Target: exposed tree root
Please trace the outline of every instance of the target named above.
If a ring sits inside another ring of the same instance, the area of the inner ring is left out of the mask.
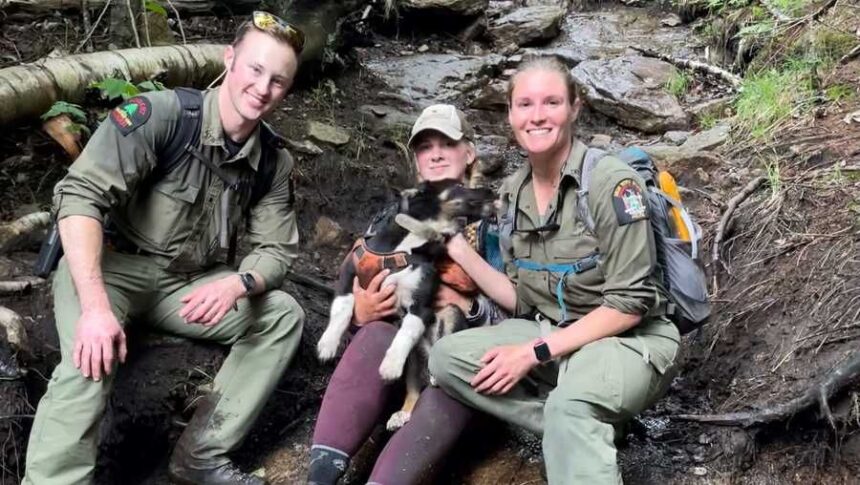
[[[768,178],[760,176],[748,183],[741,192],[730,199],[726,209],[718,225],[712,249],[712,263],[715,267],[714,271],[715,279],[717,273],[716,266],[720,261],[720,246],[723,241],[733,214],[736,209],[747,197],[758,189]]]
[[[740,90],[742,81],[740,77],[716,66],[701,62],[692,60],[676,58],[659,53],[653,50],[634,46],[629,47],[647,57],[657,58],[682,68],[692,69],[719,77],[730,84],[736,90]]]
[[[51,223],[51,216],[49,212],[36,212],[22,217],[10,223],[0,225],[0,255],[9,251],[21,240],[36,231],[46,227]]]
[[[672,416],[673,419],[725,426],[735,426],[748,427],[785,420],[817,403],[820,409],[821,415],[828,420],[829,424],[835,429],[836,425],[828,404],[829,398],[860,375],[860,352],[855,352],[847,361],[827,374],[822,380],[812,386],[801,396],[790,401],[770,407],[756,411],[731,413],[714,415],[680,415]]]

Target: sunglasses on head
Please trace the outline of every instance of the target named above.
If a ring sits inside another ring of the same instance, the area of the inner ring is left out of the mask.
[[[262,11],[254,11],[252,17],[253,26],[260,30],[284,36],[290,45],[295,49],[297,54],[302,52],[305,42],[305,36],[303,32],[280,18],[268,12]]]

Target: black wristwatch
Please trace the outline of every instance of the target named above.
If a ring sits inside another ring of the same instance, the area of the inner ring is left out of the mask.
[[[253,275],[249,272],[239,274],[241,282],[245,289],[247,294],[251,294],[256,287],[256,281]]]
[[[544,363],[550,361],[552,357],[550,350],[547,343],[543,339],[539,339],[534,345],[533,348],[535,356],[539,363]]]

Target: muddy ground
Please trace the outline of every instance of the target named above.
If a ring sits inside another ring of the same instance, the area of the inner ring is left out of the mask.
[[[858,178],[855,173],[829,170],[837,160],[857,161],[860,145],[857,128],[842,122],[843,114],[860,109],[856,97],[823,113],[811,123],[799,121],[771,144],[780,162],[782,184],[758,191],[740,207],[733,234],[723,247],[724,265],[707,267],[714,282],[716,314],[708,326],[687,337],[682,369],[665,398],[633,422],[619,452],[626,484],[696,483],[860,483],[860,404],[855,383],[830,402],[839,421],[834,431],[811,410],[789,420],[751,430],[723,428],[669,419],[680,413],[700,414],[757,408],[792,399],[857,348],[860,278]],[[352,140],[342,147],[325,146],[319,156],[297,152],[297,210],[303,243],[295,272],[331,283],[340,258],[374,213],[394,192],[410,184],[410,170],[399,144],[406,142],[406,129],[385,123],[361,106],[380,105],[415,115],[425,101],[406,96],[365,65],[402,59],[426,44],[431,55],[490,49],[485,44],[465,45],[450,35],[384,28],[347,33],[353,47],[342,51],[346,66],[300,84],[270,120],[292,141],[305,139],[307,121],[319,121],[345,128]],[[163,484],[168,453],[223,358],[224,348],[156,335],[132,326],[130,360],[121,370],[102,432],[97,482]],[[327,319],[328,299],[323,292],[287,281],[284,286],[305,308],[309,319],[299,353],[237,457],[243,467],[262,470],[273,483],[289,484],[302,482],[313,423],[332,366],[318,364],[311,350]],[[31,416],[59,355],[48,286],[0,300],[24,317],[33,355],[19,356],[28,372],[23,379],[0,381],[0,433],[6,433],[1,483],[18,483]],[[541,483],[539,441],[488,420],[478,420],[432,483],[505,484]],[[0,141],[0,221],[50,206],[50,191],[67,167],[66,156],[34,123],[2,130]],[[688,201],[706,232],[706,255],[726,202],[753,177],[766,172],[750,160],[746,143],[739,140],[723,148],[717,166],[680,165],[672,168],[690,191]],[[39,58],[57,45],[75,43],[74,23],[60,22],[62,29],[19,20],[5,23],[0,49],[3,66]],[[467,110],[479,134],[500,144],[504,168],[489,176],[492,184],[524,162],[506,129],[502,111]],[[587,109],[581,119],[579,136],[587,141],[595,134],[610,134],[617,144],[653,142]],[[0,258],[0,276],[28,275],[37,247],[29,246]],[[368,443],[347,481],[361,484],[387,435],[380,427]],[[197,19],[188,28],[192,35],[218,41],[216,24],[231,32],[230,20]],[[343,228],[333,243],[315,241],[317,221],[325,215]],[[855,60],[834,73],[850,84],[860,79],[860,68]],[[471,100],[464,90],[452,99],[463,107]],[[692,176],[701,167],[707,176]]]

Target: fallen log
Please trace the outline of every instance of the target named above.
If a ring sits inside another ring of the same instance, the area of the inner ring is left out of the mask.
[[[45,279],[37,277],[26,277],[26,278],[7,281],[0,281],[0,295],[22,293],[43,285],[47,282]]]
[[[61,100],[80,104],[90,83],[110,77],[122,78],[136,83],[157,77],[167,86],[206,86],[223,71],[223,45],[201,44],[197,45],[167,46],[100,52],[41,60],[31,64],[10,67],[0,70],[0,126],[19,120],[36,117],[47,111],[54,102]],[[322,2],[305,0],[292,3],[282,15],[291,22],[301,27],[307,38],[302,57],[303,65],[323,63],[339,37],[338,32],[342,18],[363,3],[358,0],[339,1],[333,0]]]
[[[9,223],[0,225],[0,254],[5,253],[15,248],[19,242],[35,232],[48,226],[51,222],[51,216],[49,212],[34,212]]]
[[[860,375],[860,352],[857,352],[845,362],[831,371],[822,379],[811,386],[802,396],[781,404],[755,411],[710,415],[692,415],[686,414],[671,416],[672,419],[697,422],[716,425],[749,427],[786,420],[817,403],[822,417],[826,418],[831,426],[835,429],[836,424],[829,407],[828,401],[833,395]]]
[[[250,13],[260,5],[260,0],[171,0],[172,6],[181,13],[188,15],[211,15],[217,13],[236,15]],[[84,3],[86,3],[86,9],[102,9],[108,0],[0,0],[0,10],[7,12],[50,13],[59,10],[84,10]]]
[[[60,58],[45,59],[35,63],[11,67],[0,70],[0,126],[15,120],[37,117],[46,111],[59,99],[78,104],[84,100],[85,92],[90,83],[110,77],[124,78],[136,83],[161,76],[165,84],[171,86],[204,86],[218,76],[223,70],[223,46],[208,44],[196,45],[171,46],[118,50],[76,55]]]
[[[657,58],[674,65],[683,68],[691,69],[716,76],[729,83],[734,89],[739,91],[742,86],[742,79],[738,76],[726,70],[716,66],[702,62],[693,60],[676,58],[656,52],[656,51],[636,46],[629,47],[647,57]]]

